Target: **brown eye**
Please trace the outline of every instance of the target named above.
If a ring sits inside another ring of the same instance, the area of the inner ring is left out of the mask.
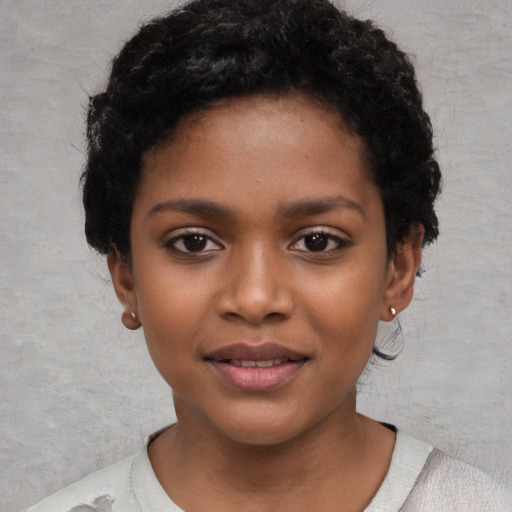
[[[222,247],[205,234],[199,233],[185,233],[170,240],[165,246],[177,252],[186,253],[206,253],[222,249]]]
[[[335,251],[349,244],[348,242],[339,237],[329,233],[323,232],[313,232],[303,236],[296,242],[292,245],[291,249],[303,252],[318,252],[316,253]]]
[[[197,234],[192,234],[194,235],[189,235],[182,237],[182,241],[184,248],[189,252],[203,251],[206,246],[208,240],[206,236],[201,235]]]
[[[310,235],[304,237],[304,245],[307,250],[312,251],[323,251],[327,248],[330,238],[328,235],[317,233]]]

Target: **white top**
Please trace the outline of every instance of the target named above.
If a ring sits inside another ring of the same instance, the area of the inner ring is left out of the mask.
[[[489,476],[475,468],[436,450],[430,445],[398,431],[389,471],[380,488],[364,512],[504,512],[512,510],[505,507],[499,487]],[[92,474],[47,498],[37,505],[30,508],[25,512],[185,512],[174,504],[157,480],[147,454],[147,445],[159,432],[148,437],[138,453],[115,464]]]

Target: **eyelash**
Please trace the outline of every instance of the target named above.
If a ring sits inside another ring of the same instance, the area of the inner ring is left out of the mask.
[[[210,236],[202,231],[197,231],[193,230],[181,234],[172,238],[164,244],[165,248],[172,250],[177,253],[191,255],[202,255],[211,253],[211,252],[223,249],[224,248]],[[200,250],[189,250],[185,245],[187,240],[190,241],[195,237],[203,240],[196,240],[200,245],[203,241],[206,246],[213,244],[217,247],[204,250],[205,247],[199,247]],[[182,248],[177,247],[181,242]]]
[[[311,254],[332,254],[332,253],[340,250],[349,245],[348,241],[338,236],[321,229],[317,230],[313,230],[302,235],[291,247],[300,252]],[[300,249],[296,247],[301,241],[305,244],[308,237],[310,238],[317,237],[321,238],[321,247],[325,241],[326,247],[322,248],[319,250],[311,250],[311,248]],[[334,244],[333,248],[328,246]]]
[[[302,234],[294,243],[290,245],[291,249],[302,253],[322,255],[323,254],[331,254],[344,248],[350,243],[347,240],[321,229]],[[198,256],[212,253],[223,249],[224,247],[205,232],[204,231],[193,231],[186,232],[172,238],[164,244],[165,248],[169,249],[179,254],[194,255]],[[310,242],[319,244],[317,251],[306,246],[308,237]],[[191,250],[190,246],[186,247],[187,241],[198,244],[197,250]],[[301,242],[304,244],[304,248],[298,248]],[[212,243],[216,247],[208,248]],[[196,236],[196,240],[192,239]],[[177,246],[181,244],[181,248]],[[316,240],[312,239],[316,237]]]

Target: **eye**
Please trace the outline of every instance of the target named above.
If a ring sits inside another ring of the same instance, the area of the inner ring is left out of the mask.
[[[193,232],[189,233],[185,233],[178,236],[174,237],[165,244],[166,247],[178,252],[185,253],[208,253],[214,251],[220,250],[223,248],[206,234],[197,232]]]
[[[293,244],[291,248],[298,251],[311,252],[325,252],[334,251],[340,249],[344,246],[348,245],[348,242],[335,235],[321,231],[309,233],[301,237],[298,241]]]

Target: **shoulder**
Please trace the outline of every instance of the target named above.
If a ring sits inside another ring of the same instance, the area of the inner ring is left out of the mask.
[[[412,511],[432,512],[441,510],[446,511],[499,512],[507,510],[505,506],[505,496],[503,487],[489,475],[471,465],[450,456],[434,448],[429,456],[402,510],[403,512]]]
[[[25,512],[140,512],[141,510],[170,511],[182,512],[178,507],[174,505],[163,489],[153,471],[147,452],[148,444],[168,427],[165,427],[146,438],[138,453],[102,470],[96,472],[48,497],[38,504],[26,510]]]
[[[390,466],[386,477],[377,493],[365,512],[446,512],[504,512],[512,510],[512,508],[506,506],[504,489],[491,476],[468,464],[452,457],[434,448],[429,444],[409,436],[402,431],[398,431]]]
[[[24,512],[113,512],[117,510],[128,512],[138,510],[131,488],[130,475],[133,462],[135,457],[133,456],[94,473],[48,497],[38,504],[29,508]]]

